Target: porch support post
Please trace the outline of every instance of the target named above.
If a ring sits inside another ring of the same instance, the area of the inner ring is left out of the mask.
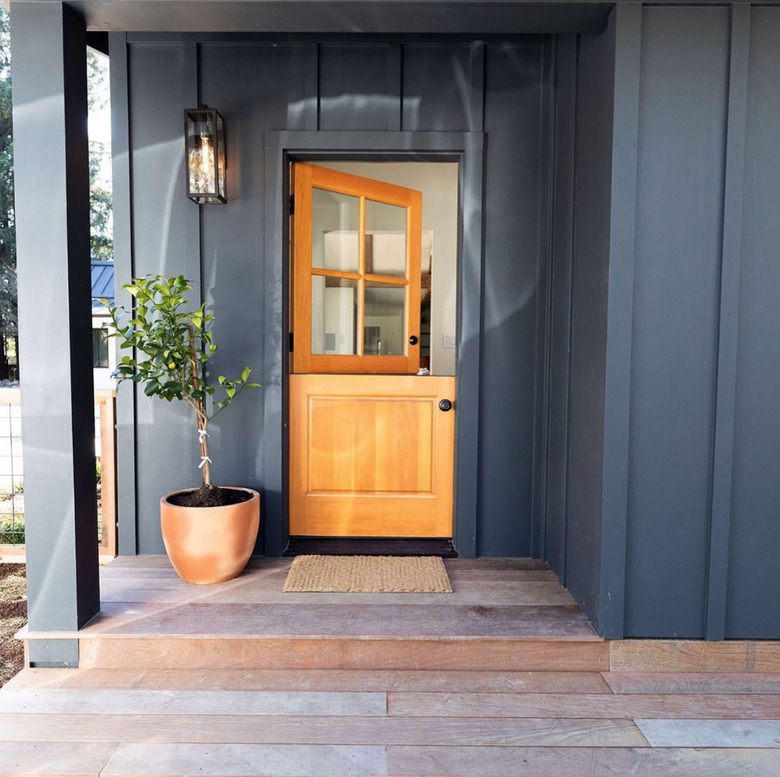
[[[86,30],[84,21],[74,10],[60,2],[11,1],[11,22],[19,316],[25,489],[29,632],[76,632],[99,611],[98,564],[92,370],[86,64]],[[78,664],[77,639],[30,639],[29,658],[31,666],[61,666]]]

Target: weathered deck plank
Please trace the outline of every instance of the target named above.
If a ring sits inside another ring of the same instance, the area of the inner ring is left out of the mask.
[[[268,604],[227,603],[210,604],[195,600],[179,607],[144,605],[128,608],[104,605],[100,615],[84,630],[83,637],[115,634],[149,636],[163,634],[183,635],[196,634],[259,636],[342,636],[419,638],[444,636],[451,637],[493,637],[592,639],[595,635],[583,612],[577,606],[514,606],[462,606],[442,604],[412,605],[377,603],[370,605],[347,602],[332,604]]]
[[[544,564],[523,560],[446,561],[456,591],[449,596],[417,595],[283,594],[281,590],[290,560],[255,560],[239,579],[211,587],[188,586],[179,581],[164,558],[121,559],[103,571],[104,596],[102,615],[79,635],[81,670],[25,670],[0,693],[0,775],[176,777],[353,777],[506,777],[576,777],[683,775],[690,777],[776,777],[780,772],[780,672],[780,643],[666,641],[609,643],[599,639]]]
[[[97,714],[146,715],[232,715],[239,709],[244,715],[385,716],[387,707],[385,693],[349,693],[274,691],[201,691],[133,690],[129,691],[94,689],[73,690],[25,691],[13,691],[0,695],[0,713],[11,714],[44,713],[54,714],[72,712]]]
[[[127,583],[116,579],[104,580],[101,585],[101,602],[106,603],[155,603],[180,604],[192,602],[207,604],[281,604],[290,605],[305,604],[344,605],[344,595],[336,593],[282,593],[279,579],[258,579],[256,584],[238,587],[218,585],[211,590],[184,588],[171,578],[145,577]],[[555,581],[498,582],[480,580],[456,584],[452,594],[396,594],[356,593],[350,594],[349,604],[378,606],[393,605],[501,606],[514,605],[576,606],[574,598]]]
[[[610,671],[615,672],[729,672],[741,673],[757,671],[755,658],[756,643],[741,641],[710,642],[690,640],[624,640],[610,642]]]
[[[631,720],[582,719],[570,720],[536,719],[468,719],[361,717],[312,716],[300,717],[286,716],[150,714],[63,713],[52,715],[38,713],[0,714],[0,740],[11,739],[18,741],[215,743],[221,744],[421,745],[472,746],[645,747],[648,742]]]
[[[461,670],[476,669],[498,671],[569,671],[600,672],[608,669],[609,655],[608,644],[597,641],[559,640],[453,639],[449,638],[408,640],[404,639],[286,639],[210,638],[205,634],[203,638],[157,637],[125,637],[82,639],[80,645],[80,664],[83,668],[164,669],[186,666],[191,669],[208,669],[216,665],[226,669],[349,669]]]
[[[452,693],[448,694],[398,693],[388,693],[388,714],[395,716],[487,717],[618,718],[734,718],[741,719],[780,718],[780,698],[776,695],[732,695],[720,697],[711,695],[663,694],[650,695],[528,694]]]
[[[639,777],[679,776],[690,777],[775,777],[780,771],[780,752],[772,750],[675,749],[492,748],[391,747],[388,751],[388,777],[483,777],[488,774],[492,777],[558,777],[573,775],[580,777],[603,777],[607,775]]]
[[[635,673],[609,672],[604,675],[605,680],[613,691],[620,694],[649,693],[745,694],[750,693],[767,694],[776,693],[780,694],[780,674],[743,673],[739,674],[705,673]]]
[[[41,744],[37,742],[0,742],[0,775],[47,775],[51,777],[97,777],[116,749],[116,743],[82,743],[58,742]]]
[[[780,720],[687,720],[639,719],[636,723],[652,747],[765,748],[780,748]]]
[[[128,690],[132,689],[195,690],[201,689],[218,690],[369,692],[374,691],[548,693],[613,693],[603,675],[595,672],[497,672],[475,671],[341,670],[227,670],[218,667],[203,670],[181,669],[158,670],[100,669],[29,669],[14,678],[10,685],[14,690],[79,689]]]
[[[209,745],[192,744],[130,743],[119,745],[101,773],[101,777],[128,775],[135,777],[177,777],[181,775],[203,775],[207,777],[335,777],[387,777],[386,749],[378,746],[260,745],[228,744]]]

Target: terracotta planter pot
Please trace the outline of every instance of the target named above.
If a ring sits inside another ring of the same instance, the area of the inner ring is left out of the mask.
[[[232,490],[247,492],[252,495],[248,500],[237,504],[215,507],[182,507],[169,502],[170,497],[192,490],[174,492],[163,497],[160,504],[162,533],[168,557],[179,576],[186,582],[200,584],[217,583],[235,578],[243,571],[253,551],[259,527],[259,493],[250,489],[228,487]]]

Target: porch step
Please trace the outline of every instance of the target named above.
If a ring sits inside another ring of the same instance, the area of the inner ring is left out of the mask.
[[[582,611],[545,563],[531,559],[446,560],[454,590],[453,594],[297,594],[281,592],[291,562],[287,559],[255,559],[241,577],[215,586],[194,586],[181,582],[164,556],[119,558],[101,573],[101,612],[84,630],[60,636],[79,640],[79,666],[94,669],[132,668],[137,669],[356,669],[548,671],[602,671],[609,668],[608,645],[596,635]],[[54,636],[29,634],[28,639]]]
[[[218,667],[226,669],[423,670],[568,671],[586,672],[605,671],[609,668],[609,645],[601,640],[542,640],[431,638],[407,639],[370,639],[358,637],[315,638],[287,638],[192,636],[106,636],[79,639],[80,667],[92,669],[130,668],[135,669],[206,669]]]
[[[67,634],[27,634],[28,639],[60,637],[78,639],[81,668],[188,669],[399,670],[603,671],[609,668],[608,645],[596,635],[584,613],[545,563],[530,559],[446,560],[446,566],[455,591],[451,594],[391,594],[285,593],[281,590],[291,563],[290,559],[256,559],[238,579],[214,586],[195,586],[182,583],[164,557],[119,558],[101,573],[101,612],[84,630]]]

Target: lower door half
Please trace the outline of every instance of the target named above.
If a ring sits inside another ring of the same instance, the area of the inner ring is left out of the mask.
[[[340,537],[424,537],[447,538],[452,537],[455,378],[399,375],[324,375],[298,374],[290,375],[290,534],[294,536]]]

